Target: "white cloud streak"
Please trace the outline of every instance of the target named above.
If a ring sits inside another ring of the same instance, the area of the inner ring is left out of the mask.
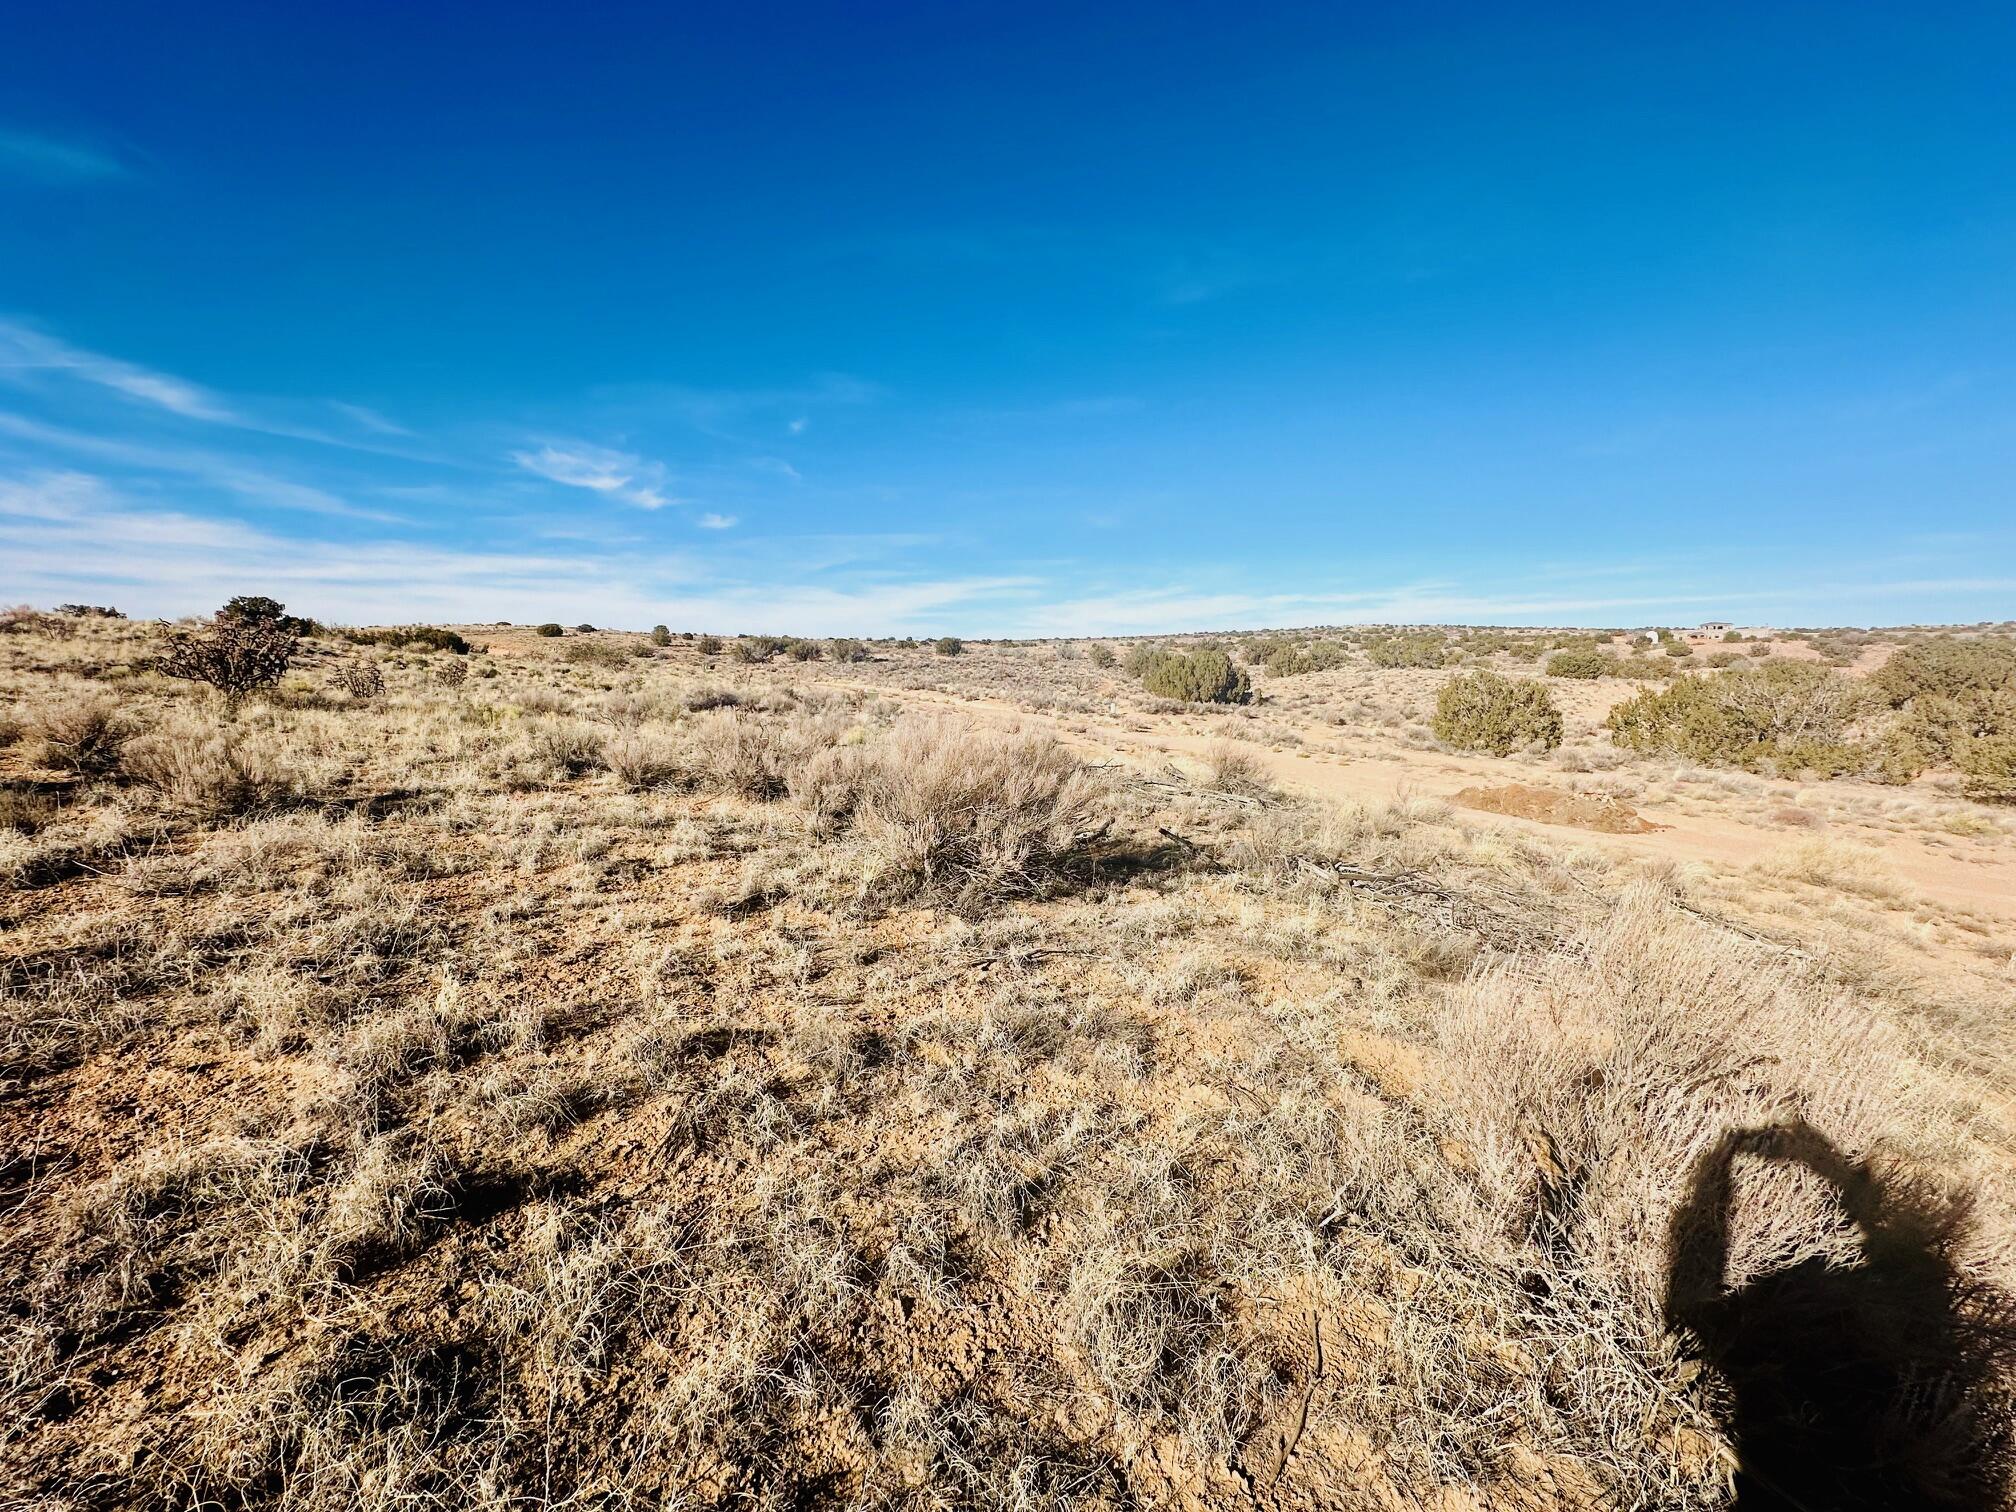
[[[510,459],[523,469],[560,485],[596,492],[651,511],[684,501],[665,495],[665,470],[662,465],[628,453],[576,442],[543,444],[536,450],[512,451]]]

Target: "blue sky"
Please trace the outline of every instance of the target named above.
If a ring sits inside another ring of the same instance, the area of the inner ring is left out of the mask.
[[[0,597],[111,602],[139,615],[193,612],[250,591],[338,621],[535,619],[814,633],[1072,634],[1366,621],[1900,623],[2016,615],[2016,8],[1937,6],[985,6],[117,5],[67,0],[0,21]]]

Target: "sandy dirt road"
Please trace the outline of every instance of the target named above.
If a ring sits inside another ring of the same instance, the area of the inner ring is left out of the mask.
[[[1347,757],[1323,751],[1279,752],[1254,743],[1245,747],[1282,791],[1361,804],[1406,798],[1450,800],[1464,787],[1515,782],[1548,786],[1549,774],[1523,766],[1510,771],[1488,758],[1429,752]],[[1643,834],[1614,834],[1459,808],[1463,823],[1522,831],[1619,853],[1740,872],[1786,846],[1796,837],[1737,818],[1681,812],[1670,804],[1652,801],[1635,804],[1641,816],[1663,827]],[[1043,729],[1092,754],[1121,758],[1144,766],[1200,758],[1223,736],[1126,720],[1107,721],[1075,715],[1067,719],[1025,709],[1005,700],[837,681],[826,685],[899,698],[907,705],[927,707],[991,723]],[[2016,921],[2016,852],[1984,861],[1944,854],[1915,838],[1889,834],[1866,837],[1885,852],[1885,861],[1900,881],[1932,903]],[[1331,734],[1311,725],[1310,735]]]

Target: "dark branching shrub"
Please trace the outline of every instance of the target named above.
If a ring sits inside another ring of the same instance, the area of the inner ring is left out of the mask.
[[[1220,650],[1201,650],[1193,652],[1157,652],[1144,659],[1141,677],[1144,690],[1153,695],[1182,702],[1240,704],[1251,700],[1250,676]]]
[[[67,639],[75,634],[77,626],[69,620],[35,610],[32,606],[22,604],[0,611],[0,634],[45,634]]]
[[[1539,682],[1509,679],[1487,670],[1453,676],[1439,691],[1432,727],[1435,736],[1453,747],[1504,756],[1521,749],[1551,750],[1561,743],[1564,721],[1551,693]]]
[[[670,644],[672,637],[668,626],[662,624],[654,625],[650,633],[651,644],[658,647],[664,647]]]
[[[785,638],[772,635],[741,636],[734,644],[731,654],[736,661],[746,663],[764,663],[772,660],[786,649],[787,643]]]
[[[1550,676],[1582,680],[1591,680],[1618,672],[1618,663],[1616,659],[1592,648],[1573,648],[1555,652],[1546,660],[1545,671]]]
[[[819,641],[791,637],[786,639],[785,654],[794,661],[807,662],[820,659],[824,654],[824,648]]]
[[[153,662],[154,669],[170,677],[206,683],[218,689],[233,703],[255,691],[277,684],[287,671],[298,645],[297,635],[285,617],[259,618],[220,613],[208,628],[193,631],[171,626],[163,628],[161,648]]]
[[[868,661],[869,655],[868,648],[861,640],[850,638],[836,638],[829,642],[828,651],[834,661],[844,663],[855,663]]]
[[[232,598],[217,612],[216,620],[233,620],[257,623],[284,630],[297,637],[315,634],[319,627],[312,619],[287,615],[284,604],[267,596],[238,595]]]
[[[963,654],[965,650],[964,642],[956,637],[946,636],[938,639],[934,644],[934,650],[937,655],[950,657]]]
[[[535,635],[545,638],[557,638],[563,635],[563,628],[560,624],[553,622],[547,622],[539,625],[534,628]]]
[[[435,673],[435,679],[438,684],[451,688],[458,688],[466,681],[468,674],[468,663],[463,661],[451,661],[441,666]]]
[[[1683,676],[1665,688],[1643,692],[1614,709],[1607,720],[1615,743],[1644,752],[1674,755],[1710,764],[1757,767],[1770,762],[1783,768],[1808,767],[1825,771],[1851,771],[1857,763],[1849,736],[1853,723],[1867,709],[1868,697],[1862,685],[1831,669],[1811,663],[1782,661],[1746,666],[1707,676]]]
[[[457,655],[466,655],[473,649],[461,634],[442,627],[423,625],[411,625],[377,630],[352,630],[344,632],[344,639],[355,645],[380,645],[393,648],[416,648],[447,651]]]
[[[698,654],[709,657],[719,655],[723,648],[723,643],[720,637],[710,634],[702,634],[695,642],[695,649]]]
[[[75,618],[97,618],[122,620],[127,617],[115,607],[69,603],[56,606],[55,613]]]
[[[385,681],[382,670],[374,662],[348,662],[334,674],[334,684],[354,699],[365,700],[381,696],[385,690]]]

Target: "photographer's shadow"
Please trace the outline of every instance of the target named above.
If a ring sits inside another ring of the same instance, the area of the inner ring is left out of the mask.
[[[1726,1425],[1739,1459],[1735,1506],[1742,1511],[1832,1512],[1836,1509],[1988,1508],[2002,1505],[2009,1469],[2009,1371],[2016,1358],[2016,1316],[2006,1295],[1961,1274],[1950,1259],[1967,1228],[1967,1209],[1913,1183],[1882,1179],[1866,1164],[1849,1161],[1813,1128],[1797,1124],[1733,1132],[1696,1163],[1691,1191],[1670,1226],[1667,1325],[1693,1340],[1726,1387]],[[1765,1274],[1734,1290],[1726,1282],[1734,1165],[1739,1155],[1803,1165],[1830,1185],[1863,1239],[1861,1263],[1845,1267],[1814,1258]]]

